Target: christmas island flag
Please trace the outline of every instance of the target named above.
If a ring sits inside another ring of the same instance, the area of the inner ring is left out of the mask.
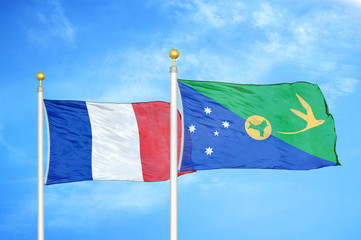
[[[298,82],[290,84],[260,85],[250,85],[214,82],[178,80],[182,103],[184,127],[184,147],[180,171],[201,170],[226,168],[275,169],[304,170],[340,165],[335,150],[336,136],[333,116],[329,114],[327,104],[321,91],[317,85],[305,82]]]

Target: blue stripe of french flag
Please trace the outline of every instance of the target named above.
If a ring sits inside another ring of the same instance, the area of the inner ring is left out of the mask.
[[[169,103],[163,102],[152,102],[127,104],[111,103],[101,103],[77,101],[44,100],[47,116],[50,148],[46,181],[46,185],[61,183],[91,180],[111,180],[144,181],[148,182],[169,180],[169,156],[170,110]],[[181,124],[180,115],[178,115],[178,157],[180,152],[181,138]]]

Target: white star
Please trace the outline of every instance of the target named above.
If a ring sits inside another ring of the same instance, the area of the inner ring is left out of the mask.
[[[219,132],[217,131],[215,131],[214,134],[214,136],[219,136]]]
[[[223,128],[228,128],[230,126],[229,122],[225,121],[221,124],[225,127]]]
[[[191,133],[195,131],[196,129],[194,125],[191,125],[189,128],[189,130]]]
[[[213,153],[213,149],[209,147],[205,149],[207,150],[204,152],[208,155],[211,155]]]
[[[211,109],[212,108],[207,107],[203,109],[205,110],[203,111],[207,114],[210,114],[212,112]]]

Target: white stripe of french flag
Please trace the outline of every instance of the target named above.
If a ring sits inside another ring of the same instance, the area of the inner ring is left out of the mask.
[[[50,147],[48,170],[46,185],[87,180],[118,180],[156,182],[169,179],[170,134],[170,107],[168,102],[152,102],[127,104],[86,102],[78,101],[66,101],[44,100],[46,108],[49,129]],[[181,141],[181,122],[179,113],[178,118],[178,156],[180,151]]]

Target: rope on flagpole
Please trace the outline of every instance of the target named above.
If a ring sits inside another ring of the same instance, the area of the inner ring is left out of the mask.
[[[35,77],[40,81],[40,85],[37,89],[38,101],[38,240],[44,240],[44,171],[44,150],[43,123],[43,94],[44,90],[42,86],[41,87],[42,82],[45,78],[44,73],[40,72]]]
[[[177,74],[178,70],[175,64],[175,59],[179,56],[179,52],[175,49],[173,49],[169,52],[169,56],[173,59],[173,66],[170,67],[170,73],[171,89],[170,96],[171,94],[170,103],[170,240],[178,240],[178,227],[177,190],[178,165],[177,156]]]

